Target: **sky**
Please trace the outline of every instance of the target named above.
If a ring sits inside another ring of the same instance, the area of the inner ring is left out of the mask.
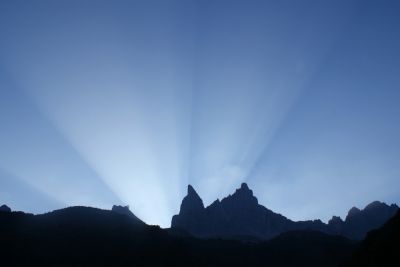
[[[344,216],[352,206],[362,207],[375,200],[400,204],[400,1],[392,0],[280,1],[234,0],[147,0],[139,1],[41,0],[35,1],[5,0],[0,2],[0,204],[7,204],[14,210],[41,213],[73,205],[82,205],[110,209],[113,204],[128,205],[135,214],[148,223],[169,227],[172,215],[178,212],[188,184],[193,185],[206,205],[233,192],[243,182],[247,182],[261,204],[294,220],[319,219],[326,221],[333,215]]]

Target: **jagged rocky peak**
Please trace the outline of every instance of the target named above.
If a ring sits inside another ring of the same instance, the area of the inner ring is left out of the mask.
[[[246,183],[242,183],[240,188],[236,189],[235,193],[227,198],[228,199],[234,199],[239,201],[244,204],[257,205],[258,203],[258,202],[257,198],[253,195],[253,191],[250,189]]]
[[[112,210],[110,211],[120,214],[125,215],[141,223],[143,223],[143,221],[142,221],[129,209],[129,205],[125,206],[113,205]]]
[[[221,207],[221,201],[218,199],[216,200],[205,209],[211,210],[218,209],[222,208]]]
[[[354,216],[360,213],[361,211],[360,209],[356,207],[352,207],[349,211],[347,215],[346,219]]]
[[[342,230],[343,232],[343,228],[345,224],[345,222],[341,219],[342,218],[338,216],[334,216],[329,220],[328,225],[329,228],[331,228],[327,231],[330,232],[332,234],[341,234]]]
[[[180,228],[197,237],[202,237],[235,238],[239,236],[246,237],[255,237],[258,239],[269,239],[283,232],[308,229],[338,235],[342,235],[352,239],[359,240],[363,239],[368,231],[378,228],[397,212],[398,208],[397,205],[387,205],[381,202],[373,202],[362,210],[355,207],[351,208],[344,220],[337,216],[333,216],[327,225],[320,220],[294,222],[279,214],[274,212],[259,204],[257,199],[253,194],[253,192],[246,183],[242,183],[240,187],[232,194],[220,200],[216,200],[209,206],[205,209],[201,199],[192,186],[188,186],[186,197],[182,201],[180,213],[172,217],[171,227],[175,227]]]
[[[248,183],[242,183],[241,185],[241,189],[244,190],[250,190],[247,184]]]
[[[187,195],[191,195],[199,197],[199,196],[193,187],[189,184],[187,188]]]
[[[361,210],[353,207],[348,213],[342,233],[348,237],[352,239],[360,240],[363,239],[368,231],[379,228],[390,218],[396,213],[398,209],[397,206],[390,206],[383,202],[375,201],[365,206],[365,208]]]
[[[236,189],[235,194],[234,192],[234,196],[236,194],[244,195],[253,196],[253,192],[248,186],[246,183],[242,183],[240,188]]]
[[[343,221],[340,216],[334,216],[329,220],[328,224],[331,225],[336,224],[343,223]]]
[[[183,199],[180,207],[180,211],[178,215],[173,215],[171,223],[171,227],[175,227],[183,229],[195,235],[202,231],[204,220],[205,208],[202,200],[195,190],[191,185],[188,185],[187,190],[187,195]]]
[[[11,207],[10,209],[7,205],[3,205],[1,206],[0,207],[0,212],[11,212]]]
[[[130,211],[129,206],[125,206],[113,205],[112,207],[112,211],[117,213],[126,215],[130,216],[134,214]]]
[[[365,214],[368,214],[368,216],[376,216],[380,217],[393,216],[393,214],[397,211],[398,207],[396,204],[388,205],[386,203],[378,201],[374,201],[369,204],[365,206],[365,208],[361,210],[355,207],[354,207],[350,209],[346,218],[346,221],[360,216],[365,216]]]
[[[187,192],[187,194],[183,200],[181,205],[180,214],[190,213],[195,212],[200,210],[204,210],[204,205],[202,200],[195,190],[191,185],[188,185]]]
[[[375,209],[387,206],[385,203],[379,201],[375,201],[373,202],[372,202],[365,207],[364,210],[368,210]]]
[[[219,199],[215,200],[210,206],[210,207],[213,206],[219,206],[221,203]]]
[[[393,204],[389,205],[384,202],[376,201],[373,202],[367,205],[364,209],[364,211],[368,211],[381,210],[385,209],[388,210],[397,210],[399,207],[395,204]]]

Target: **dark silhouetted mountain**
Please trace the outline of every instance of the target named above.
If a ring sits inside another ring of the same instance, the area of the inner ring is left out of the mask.
[[[331,231],[338,234],[341,234],[344,222],[343,221],[339,216],[334,216],[329,220],[328,224],[329,226]]]
[[[339,217],[334,217],[330,220],[328,224],[332,233],[344,235],[349,238],[354,239],[361,240],[365,238],[367,232],[371,230],[376,229],[380,227],[392,217],[395,215],[398,210],[398,206],[394,204],[390,205],[390,206],[382,202],[376,201],[369,204],[362,210],[355,207],[351,208],[348,213],[346,217],[345,221],[340,220],[336,219]]]
[[[119,214],[125,215],[142,223],[144,222],[141,220],[135,215],[130,211],[129,206],[123,206],[113,205],[112,207],[112,211]]]
[[[173,216],[172,222],[179,225],[190,225],[190,229],[183,229],[190,233],[194,233],[201,232],[204,227],[203,223],[204,215],[204,207],[203,203],[201,199],[191,185],[189,185],[187,191],[187,196],[183,200],[181,206],[180,211],[183,216]]]
[[[275,213],[259,204],[257,199],[247,185],[244,182],[238,190],[233,194],[221,200],[217,200],[205,209],[201,199],[195,191],[192,186],[188,186],[188,195],[183,199],[179,215],[175,215],[172,220],[171,227],[183,229],[197,237],[203,237],[210,238],[215,237],[241,239],[268,239],[290,230],[313,229],[324,231],[328,227],[319,220],[313,221],[306,221],[296,223],[279,214]]]
[[[305,230],[298,231],[291,231],[284,233],[273,239],[267,242],[269,253],[282,259],[283,266],[297,266],[298,262],[306,262],[311,266],[338,266],[343,262],[350,258],[352,253],[357,246],[357,242],[353,241],[341,236],[335,235],[330,235],[319,231]],[[285,258],[290,254],[290,258]],[[288,250],[291,252],[287,254]]]
[[[247,184],[243,183],[240,188],[236,190],[234,194],[228,196],[220,201],[216,200],[209,206],[205,208],[201,199],[192,186],[188,186],[188,195],[183,199],[179,215],[172,216],[171,228],[179,228],[184,230],[197,237],[206,238],[219,238],[253,240],[264,240],[272,238],[282,233],[295,230],[314,230],[326,233],[345,236],[349,238],[361,240],[368,231],[379,227],[385,223],[389,218],[393,216],[398,209],[396,205],[387,206],[385,203],[377,202],[370,203],[363,211],[353,207],[344,221],[335,216],[326,224],[319,220],[309,221],[301,221],[295,222],[260,205]]]
[[[379,229],[370,231],[365,239],[361,244],[354,254],[350,262],[345,266],[352,267],[350,266],[359,267],[395,267],[400,266],[399,252],[400,244],[400,211],[398,211],[396,215],[393,217]]]
[[[0,207],[0,212],[11,212],[11,207],[10,209],[7,205],[3,205],[1,206]]]
[[[111,211],[84,207],[72,207],[40,215],[35,215],[19,213],[0,213],[0,248],[1,266],[227,266],[261,266],[282,267],[291,266],[324,267],[337,266],[341,262],[348,259],[355,246],[353,242],[345,238],[311,231],[301,231],[284,233],[267,242],[246,242],[230,240],[204,239],[197,239],[183,234],[140,223],[128,216]]]

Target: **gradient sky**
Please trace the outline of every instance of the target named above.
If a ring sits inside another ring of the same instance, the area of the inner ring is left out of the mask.
[[[5,0],[0,2],[0,204],[5,203],[14,209],[38,213],[71,205],[86,205],[110,209],[113,204],[129,204],[132,211],[148,223],[169,227],[172,215],[177,213],[188,183],[193,185],[207,204],[232,192],[243,182],[247,182],[263,205],[294,220],[322,218],[325,222],[333,215],[344,216],[351,206],[363,207],[373,200],[400,203],[400,1],[392,0],[294,1],[150,0],[141,1]]]

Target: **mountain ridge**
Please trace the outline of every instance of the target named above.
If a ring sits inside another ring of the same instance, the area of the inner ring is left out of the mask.
[[[6,266],[76,266],[231,266],[254,266],[291,267],[295,266],[320,267],[337,267],[347,263],[351,266],[369,266],[357,264],[368,262],[370,248],[379,248],[373,257],[378,263],[370,266],[388,266],[379,264],[379,262],[389,262],[386,258],[395,259],[399,237],[398,233],[400,213],[397,208],[397,217],[391,219],[382,230],[370,231],[366,240],[362,242],[349,239],[344,236],[307,228],[307,222],[300,222],[303,229],[285,231],[268,240],[242,235],[207,238],[197,238],[190,233],[179,228],[162,229],[137,220],[127,206],[113,206],[111,210],[80,206],[75,206],[52,211],[44,214],[35,215],[16,211],[8,212],[0,212],[0,263]],[[187,214],[200,210],[206,216],[217,213],[228,222],[233,217],[225,206],[233,205],[237,199],[244,201],[243,207],[247,207],[243,214],[238,208],[237,216],[245,214],[252,208],[262,206],[256,203],[249,190],[239,191],[237,195],[214,201],[208,208],[201,209],[202,200],[192,188],[187,201],[195,200],[198,205],[190,206]],[[381,206],[396,208],[380,202],[374,202],[365,208],[345,218],[351,221],[364,213],[374,214],[374,210],[381,210]],[[338,217],[332,221],[340,223],[345,222]],[[314,220],[315,225],[323,225],[322,221]],[[279,218],[287,218],[282,215],[274,214]],[[262,207],[263,212],[269,209]],[[254,222],[254,218],[249,221]]]
[[[296,230],[315,230],[334,235],[341,235],[351,239],[360,240],[364,238],[367,232],[383,225],[398,210],[398,206],[394,204],[389,206],[385,203],[377,201],[372,202],[361,210],[355,207],[350,209],[344,221],[339,216],[333,216],[329,223],[324,223],[320,220],[293,221],[281,214],[276,213],[260,204],[246,183],[242,183],[240,187],[233,194],[229,195],[221,200],[217,199],[210,206],[205,207],[200,197],[191,185],[188,185],[188,194],[182,201],[180,213],[172,217],[171,224],[171,228],[180,228],[188,232],[197,237],[204,238],[233,238],[239,236],[246,236],[265,240],[270,239],[284,232]],[[189,207],[197,206],[189,213],[185,210]],[[197,203],[190,203],[194,198]]]
[[[228,267],[239,266],[269,266],[274,267],[305,266],[309,267],[330,266],[334,267],[349,258],[354,248],[354,244],[346,238],[333,236],[318,232],[289,232],[277,237],[269,242],[244,242],[236,240],[208,239],[200,239],[169,229],[162,229],[156,226],[141,224],[131,217],[108,210],[89,207],[77,206],[53,211],[39,215],[27,214],[20,212],[0,212],[0,264],[6,266],[224,266]]]

